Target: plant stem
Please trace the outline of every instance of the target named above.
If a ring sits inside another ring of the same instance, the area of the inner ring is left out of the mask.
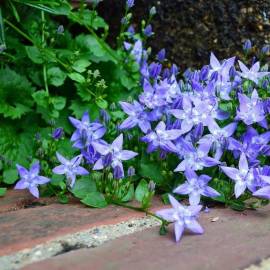
[[[41,38],[42,46],[43,50],[46,46],[45,33],[45,15],[43,9],[41,12],[42,29],[42,36]],[[45,62],[43,65],[43,74],[45,89],[46,93],[49,95],[48,81],[47,76],[47,68]]]
[[[122,203],[113,201],[112,203],[118,206],[121,206],[125,208],[131,209],[136,211],[143,212],[147,215],[151,216],[157,219],[163,224],[168,225],[169,223],[171,223],[166,220],[147,210],[140,207],[136,207]]]
[[[32,43],[35,44],[35,43],[28,35],[23,32],[13,24],[9,21],[6,19],[4,19],[4,22],[12,28],[18,33],[24,37],[26,39]]]
[[[32,38],[23,32],[17,27],[9,21],[6,19],[4,19],[4,22],[8,25],[19,34],[29,41],[30,42],[37,48],[40,50],[44,50],[44,48],[40,47]],[[54,57],[55,61],[62,65],[67,71],[71,71],[70,70],[67,64],[66,64],[56,57]]]

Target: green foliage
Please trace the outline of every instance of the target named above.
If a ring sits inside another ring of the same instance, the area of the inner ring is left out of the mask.
[[[84,204],[91,207],[99,208],[103,208],[107,206],[107,203],[103,194],[99,192],[95,191],[92,191],[94,192],[90,192],[85,198],[80,201]]]
[[[51,140],[50,134],[55,127],[63,127],[66,135],[70,135],[72,129],[68,121],[68,116],[72,115],[78,118],[82,116],[83,112],[89,111],[92,119],[97,118],[100,109],[108,109],[111,103],[117,104],[119,100],[130,95],[129,91],[138,89],[139,76],[138,71],[138,66],[131,61],[133,68],[127,67],[125,62],[126,52],[120,47],[113,50],[106,40],[109,29],[108,24],[98,14],[94,6],[82,6],[78,9],[72,7],[68,1],[62,0],[40,0],[34,1],[10,0],[2,5],[0,11],[0,46],[4,46],[5,50],[0,53],[0,156],[4,162],[0,169],[0,182],[11,185],[15,180],[15,164],[17,163],[27,166],[33,158],[39,159],[43,165],[45,171],[49,172],[49,166],[55,162],[55,152],[57,148]],[[50,194],[65,191],[63,180],[57,182],[54,178],[51,185],[57,191],[50,190]],[[72,153],[67,138],[58,142],[59,147],[68,153]],[[59,21],[66,22],[63,28],[64,32],[58,32]],[[42,134],[41,144],[34,139],[37,133]],[[75,188],[74,195],[82,199],[82,193]],[[59,198],[62,202],[66,201],[64,192]],[[124,114],[121,114],[117,121],[123,120]],[[78,183],[83,184],[84,179],[80,179]],[[79,26],[81,34],[76,30]],[[50,125],[51,129],[45,129]]]

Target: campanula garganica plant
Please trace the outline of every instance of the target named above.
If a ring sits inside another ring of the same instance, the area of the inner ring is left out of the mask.
[[[269,114],[270,110],[270,74],[267,63],[268,44],[258,51],[249,40],[243,44],[243,56],[219,60],[214,53],[210,53],[210,63],[199,69],[188,69],[181,73],[176,64],[171,64],[166,58],[166,51],[162,48],[155,56],[147,46],[147,41],[154,33],[150,22],[157,10],[151,7],[147,21],[143,21],[139,30],[132,23],[132,9],[135,1],[127,1],[115,49],[111,48],[106,41],[109,28],[102,18],[97,15],[95,1],[90,11],[82,4],[76,10],[62,0],[55,5],[45,3],[31,6],[34,10],[23,26],[30,25],[29,32],[21,30],[19,13],[3,17],[5,36],[1,56],[4,60],[0,72],[2,101],[9,109],[0,112],[4,124],[1,128],[3,135],[1,139],[3,183],[8,184],[17,180],[17,173],[12,166],[17,164],[20,179],[15,188],[27,188],[35,196],[57,196],[62,203],[67,203],[70,196],[76,196],[83,204],[93,207],[104,207],[111,203],[144,212],[161,220],[161,234],[165,233],[167,225],[174,223],[176,241],[179,241],[185,229],[197,234],[203,233],[203,229],[197,221],[200,211],[211,204],[220,203],[239,211],[249,208],[254,209],[267,203],[270,198],[270,168],[269,164],[270,148]],[[161,194],[164,201],[170,203],[173,207],[153,213],[149,211],[151,200],[155,193]],[[63,16],[71,25],[84,27],[90,33],[77,35],[57,23],[54,17]],[[139,208],[126,203],[134,198],[141,203]],[[7,136],[16,140],[17,148],[5,141]],[[41,21],[41,29],[32,22],[38,15]],[[18,151],[25,151],[31,148],[23,160]],[[32,60],[22,68],[18,65],[26,59]],[[14,99],[7,94],[9,87],[13,89]],[[21,51],[14,53],[14,47],[21,45]],[[29,171],[22,166],[33,164]],[[20,1],[13,1],[16,8]],[[26,136],[32,143],[27,144]],[[6,5],[2,11],[8,11]],[[50,124],[51,130],[45,127]]]

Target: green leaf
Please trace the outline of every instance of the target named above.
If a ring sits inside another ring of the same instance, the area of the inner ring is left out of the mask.
[[[7,188],[0,188],[0,197],[2,197],[6,194]]]
[[[48,105],[48,100],[49,96],[47,92],[43,90],[42,90],[35,92],[32,96],[36,103],[41,106],[43,107],[47,107]]]
[[[4,183],[9,184],[14,184],[18,178],[18,174],[16,169],[7,169],[9,170],[5,170],[3,174],[3,179]]]
[[[98,208],[103,208],[107,206],[107,203],[103,194],[99,192],[95,191],[90,193],[81,201],[81,202],[88,206]]]
[[[162,170],[161,169],[159,165],[159,164],[152,163],[146,162],[142,162],[140,165],[139,172],[142,177],[145,177],[150,179],[154,181],[155,183],[160,184],[163,182]]]
[[[86,196],[92,192],[94,192],[97,190],[96,186],[95,181],[88,176],[83,176],[85,177],[82,177],[76,181],[74,186],[72,190],[72,192],[76,198],[82,199],[86,197]]]
[[[64,175],[59,175],[53,174],[53,176],[51,178],[50,184],[54,186],[58,186],[59,187],[63,190],[66,188],[65,177]],[[62,151],[62,148],[61,149]]]
[[[33,106],[34,102],[31,96],[34,91],[33,87],[27,78],[18,74],[14,71],[8,68],[0,69],[0,112],[5,118],[18,119],[24,115],[32,110],[31,107]]]
[[[33,62],[37,64],[41,64],[45,61],[44,60],[40,51],[37,47],[33,46],[25,46],[26,52],[28,56],[32,61]]]
[[[51,100],[52,103],[54,108],[59,111],[60,110],[61,110],[65,107],[66,103],[66,98],[64,97],[59,96],[55,97],[52,97]]]
[[[102,99],[97,99],[96,102],[97,106],[102,109],[106,109],[108,106],[108,102],[106,100]]]
[[[237,200],[232,200],[234,201],[229,201],[229,203],[228,203],[230,207],[234,210],[239,211],[244,211],[246,207],[245,208],[245,203],[243,201]]]
[[[149,194],[148,184],[145,179],[142,179],[137,187],[135,191],[135,198],[137,201],[142,202],[145,197]]]
[[[76,38],[76,43],[81,51],[85,53],[90,53],[90,59],[95,62],[104,62],[111,61],[115,63],[117,63],[116,59],[117,55],[115,51],[110,48],[106,42],[99,38],[92,35],[86,35],[82,34],[77,37]]]
[[[78,72],[81,73],[87,70],[85,69],[92,64],[90,63],[92,62],[87,61],[89,60],[84,59],[80,59],[76,61],[75,61],[72,66],[73,69]]]
[[[53,85],[57,87],[58,87],[64,84],[64,82],[67,76],[65,72],[64,72],[58,67],[52,67],[47,70],[48,80],[49,84]]]
[[[134,184],[131,184],[127,193],[121,200],[123,202],[127,202],[133,200],[135,192],[134,191]]]
[[[68,76],[70,79],[79,83],[84,83],[85,81],[85,79],[81,74],[77,73],[72,73],[68,74]]]
[[[60,203],[63,204],[67,204],[69,201],[69,199],[67,195],[65,194],[57,194],[57,198]]]

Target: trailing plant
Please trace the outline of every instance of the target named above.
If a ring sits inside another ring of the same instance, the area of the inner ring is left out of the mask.
[[[33,43],[30,50],[38,52],[38,59],[45,88],[41,91],[34,88],[38,86],[27,77],[23,84],[33,84],[25,94],[33,98],[33,105],[27,103],[24,97],[17,100],[22,106],[30,108],[21,117],[20,123],[28,122],[25,131],[33,144],[35,154],[32,166],[28,170],[15,160],[20,177],[15,189],[27,188],[35,196],[56,195],[62,203],[67,203],[71,193],[85,205],[99,208],[114,204],[144,212],[155,217],[161,221],[160,234],[166,233],[168,224],[174,223],[176,241],[179,241],[185,229],[198,234],[203,233],[203,229],[196,220],[203,207],[213,203],[221,203],[239,211],[249,208],[254,209],[268,203],[270,196],[270,172],[268,164],[270,152],[269,109],[269,74],[267,64],[263,65],[269,50],[267,44],[258,54],[250,41],[244,43],[244,63],[234,57],[220,61],[211,52],[210,63],[198,70],[186,70],[182,75],[175,64],[171,64],[166,59],[166,53],[164,49],[153,56],[150,49],[146,49],[148,37],[153,35],[150,21],[156,10],[151,8],[148,22],[143,21],[141,30],[137,34],[131,23],[131,9],[135,2],[128,0],[126,4],[126,11],[124,16],[116,50],[111,49],[96,33],[94,25],[89,26],[89,11],[83,8],[77,12],[71,9],[66,16],[75,24],[83,25],[91,33],[67,38],[70,43],[77,44],[89,58],[77,59],[78,53],[72,49],[48,50],[44,40],[39,47]],[[153,213],[149,210],[154,193],[162,193],[164,202],[171,202],[172,208]],[[64,92],[70,89],[69,80],[76,91],[67,96],[51,95],[51,79],[60,69],[65,75],[64,79],[60,76],[55,79],[53,91],[59,88]],[[51,130],[45,127],[33,138],[33,126],[29,127],[29,123],[45,123],[50,121]],[[71,134],[71,128],[66,124],[60,125],[69,114],[71,110],[73,116],[69,116],[69,121],[74,129],[70,139],[72,147],[65,136]],[[140,203],[139,208],[126,203],[134,198]],[[17,180],[17,176],[11,168],[7,179]],[[99,20],[98,24],[103,30],[103,39],[108,28]],[[54,52],[53,58],[43,55],[43,49]],[[180,204],[178,200],[188,197],[189,205]],[[102,54],[96,51],[99,46],[104,50]],[[29,113],[33,110],[31,106],[35,106],[35,114]],[[13,23],[6,23],[15,30]],[[99,69],[89,69],[90,64],[95,67]],[[85,63],[76,65],[76,60]],[[122,110],[118,110],[118,101]],[[42,12],[41,21],[45,18]],[[66,72],[63,65],[67,65]],[[24,147],[31,147],[30,143]],[[70,62],[75,57],[75,62]]]

